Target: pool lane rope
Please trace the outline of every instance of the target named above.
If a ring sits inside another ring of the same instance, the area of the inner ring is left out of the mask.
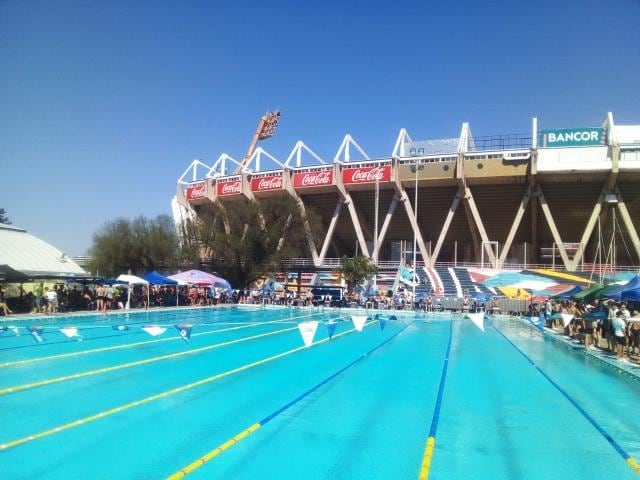
[[[427,480],[429,475],[432,460],[435,448],[435,441],[443,397],[444,390],[449,359],[452,341],[453,325],[453,320],[451,320],[448,342],[442,369],[440,381],[429,433],[418,478],[420,480]]]
[[[186,391],[250,369],[284,357],[311,348],[304,345],[293,349],[220,373],[214,375],[198,381],[191,383],[157,394],[148,397],[100,412],[94,415],[77,420],[28,436],[15,440],[0,444],[0,452],[20,445],[86,424],[126,410],[177,394]],[[333,339],[344,336],[357,330],[351,329],[332,336]],[[331,341],[332,339],[328,338],[313,343],[311,347]],[[369,322],[364,326],[367,327],[376,322]]]
[[[392,340],[413,323],[412,320],[391,336],[373,348],[361,355],[351,362],[312,387],[294,399],[273,412],[261,420],[242,431],[216,448],[169,476],[166,480],[178,480],[193,472],[209,461],[216,457],[254,432],[296,404],[315,391],[352,367]]]
[[[298,326],[274,331],[222,342],[198,348],[149,358],[142,360],[115,365],[58,377],[0,389],[0,396],[30,389],[82,378],[111,372],[180,357],[197,354],[206,351],[257,339],[298,330]]]
[[[137,346],[177,340],[182,340],[182,336],[175,336],[173,337],[142,341],[107,347],[103,347],[75,352],[66,353],[21,360],[0,363],[0,368],[23,365],[40,362],[74,357],[96,353],[131,348]],[[228,328],[196,333],[192,333],[191,337],[203,336],[266,325],[287,323],[294,319],[305,318],[319,314],[315,313],[314,314],[291,317],[264,322],[257,322]],[[85,340],[91,340],[105,337],[93,337]],[[63,343],[78,343],[74,341],[64,341]],[[50,345],[53,343],[41,344],[44,345]],[[195,327],[201,324],[194,324]],[[113,327],[110,325],[105,327]]]
[[[513,347],[554,387],[580,412],[583,416],[607,441],[614,449],[636,473],[640,474],[640,464],[618,444],[606,430],[568,393],[561,387],[525,353],[498,328],[492,325],[495,330]]]

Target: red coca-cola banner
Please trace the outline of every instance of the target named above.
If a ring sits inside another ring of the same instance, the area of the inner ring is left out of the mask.
[[[267,176],[256,178],[252,178],[251,183],[251,190],[255,192],[258,191],[265,191],[283,189],[283,179],[282,175],[277,175],[275,176]]]
[[[236,195],[241,193],[241,178],[231,180],[223,181],[218,181],[216,189],[217,196]]]
[[[314,187],[331,185],[333,181],[333,169],[331,168],[325,170],[294,173],[293,182],[295,188]]]
[[[206,187],[205,183],[198,183],[200,184],[195,184],[188,187],[186,191],[186,200],[191,201],[198,200],[206,197]]]
[[[391,178],[391,165],[385,165],[387,166],[347,168],[343,169],[343,184],[375,183],[376,181],[381,182],[388,182]]]

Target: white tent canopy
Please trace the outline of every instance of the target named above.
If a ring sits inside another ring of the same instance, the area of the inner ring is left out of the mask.
[[[148,281],[133,275],[123,274],[118,276],[116,280],[127,284],[130,286],[127,290],[127,298],[126,309],[130,309],[131,286],[136,285],[147,285],[147,308],[149,305],[149,295],[150,297],[149,288],[149,283]]]

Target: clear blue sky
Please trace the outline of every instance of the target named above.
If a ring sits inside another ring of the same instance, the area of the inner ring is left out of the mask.
[[[260,115],[278,105],[284,114],[277,135],[263,146],[278,157],[285,157],[299,138],[321,155],[331,159],[345,133],[351,133],[371,156],[389,155],[399,128],[406,127],[415,139],[457,136],[462,121],[470,121],[474,135],[530,132],[531,116],[538,116],[541,128],[597,125],[608,111],[613,111],[616,123],[640,124],[640,1],[458,1],[384,2],[112,1],[0,0],[0,203],[14,223],[43,238],[70,255],[83,254],[90,245],[92,235],[107,219],[168,213],[178,177],[195,157],[210,163],[223,151],[241,159]]]

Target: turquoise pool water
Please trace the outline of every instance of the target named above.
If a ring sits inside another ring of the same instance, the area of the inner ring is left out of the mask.
[[[0,333],[0,438],[0,478],[84,479],[158,479],[171,475],[269,415],[360,357],[358,362],[189,475],[200,479],[418,479],[436,401],[450,333],[451,346],[429,479],[630,479],[638,476],[599,431],[515,347],[519,348],[608,433],[631,457],[640,458],[640,381],[545,338],[525,325],[502,318],[487,323],[484,334],[467,319],[402,315],[383,330],[373,321],[361,332],[348,332],[354,328],[344,312],[331,341],[326,341],[327,330],[320,324],[312,347],[303,349],[297,321],[338,319],[340,313],[281,308],[213,308],[14,322],[18,325],[43,325],[45,341],[37,345],[29,335],[16,336],[10,331]],[[155,338],[140,330],[139,325],[193,323],[191,343],[184,343],[174,328]],[[60,325],[84,326],[83,341],[69,340],[54,329]],[[130,330],[117,333],[110,325],[129,324]],[[292,350],[287,354],[248,368],[240,368]],[[207,378],[207,383],[175,390]],[[389,340],[366,357],[361,356]],[[64,379],[85,372],[82,377]]]

